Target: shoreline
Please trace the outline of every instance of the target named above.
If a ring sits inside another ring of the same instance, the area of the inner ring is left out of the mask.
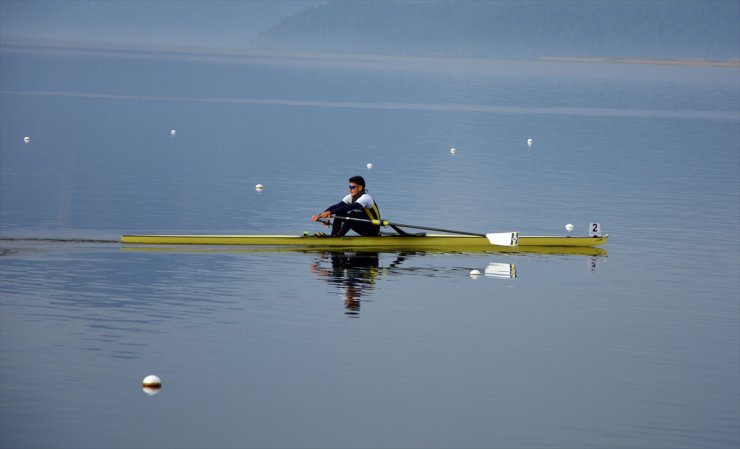
[[[740,59],[716,60],[711,60],[696,58],[668,58],[664,59],[660,58],[653,58],[649,59],[622,57],[539,57],[538,59],[543,61],[558,62],[589,63],[635,64],[654,65],[675,65],[686,66],[709,67],[740,67]]]
[[[251,48],[230,48],[188,47],[134,43],[118,43],[9,37],[3,36],[0,40],[0,49],[7,51],[44,51],[107,52],[131,55],[138,54],[165,54],[173,56],[196,55],[212,58],[216,57],[227,58],[282,58],[312,60],[355,61],[360,62],[379,61],[400,63],[405,61],[426,62],[441,60],[464,61],[478,64],[499,61],[516,61],[525,62],[529,61],[604,64],[653,65],[674,66],[717,67],[740,68],[740,58],[717,60],[698,58],[653,58],[617,57],[548,56],[530,57],[522,59],[479,57],[465,57],[446,55],[398,55],[384,54],[338,53],[278,51],[269,51]]]

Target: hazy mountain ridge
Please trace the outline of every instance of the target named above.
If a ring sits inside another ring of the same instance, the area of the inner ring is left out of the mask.
[[[605,2],[572,0],[562,1],[460,1],[414,2],[333,1],[302,11],[284,19],[260,35],[255,44],[259,49],[288,51],[321,51],[389,54],[524,58],[547,56],[590,56],[613,57],[734,59],[740,56],[740,1],[695,1],[691,0],[619,1]]]
[[[299,11],[321,4],[321,0],[271,0],[267,1],[199,0],[176,1],[164,0],[133,1],[127,0],[88,1],[71,0],[0,0],[0,43],[10,40],[36,40],[105,43],[121,45],[139,45],[245,49],[260,32]]]

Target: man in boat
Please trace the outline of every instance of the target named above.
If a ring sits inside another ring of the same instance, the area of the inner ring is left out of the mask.
[[[364,178],[360,176],[354,176],[349,179],[349,187],[350,193],[343,198],[340,202],[331,206],[321,213],[312,216],[312,221],[329,218],[333,215],[335,216],[332,226],[331,236],[344,236],[350,229],[362,236],[378,236],[380,231],[380,226],[372,224],[369,220],[380,220],[380,213],[376,203],[366,189],[366,184]],[[349,220],[344,218],[351,218],[363,221]]]

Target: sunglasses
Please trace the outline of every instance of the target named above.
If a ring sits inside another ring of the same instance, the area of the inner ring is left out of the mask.
[[[350,185],[347,187],[351,190],[353,190],[360,187],[359,185]]]

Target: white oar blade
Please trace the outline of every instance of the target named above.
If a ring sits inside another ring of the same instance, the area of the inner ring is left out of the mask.
[[[490,233],[486,234],[487,238],[492,245],[503,246],[518,246],[518,232],[507,232],[503,233]]]

